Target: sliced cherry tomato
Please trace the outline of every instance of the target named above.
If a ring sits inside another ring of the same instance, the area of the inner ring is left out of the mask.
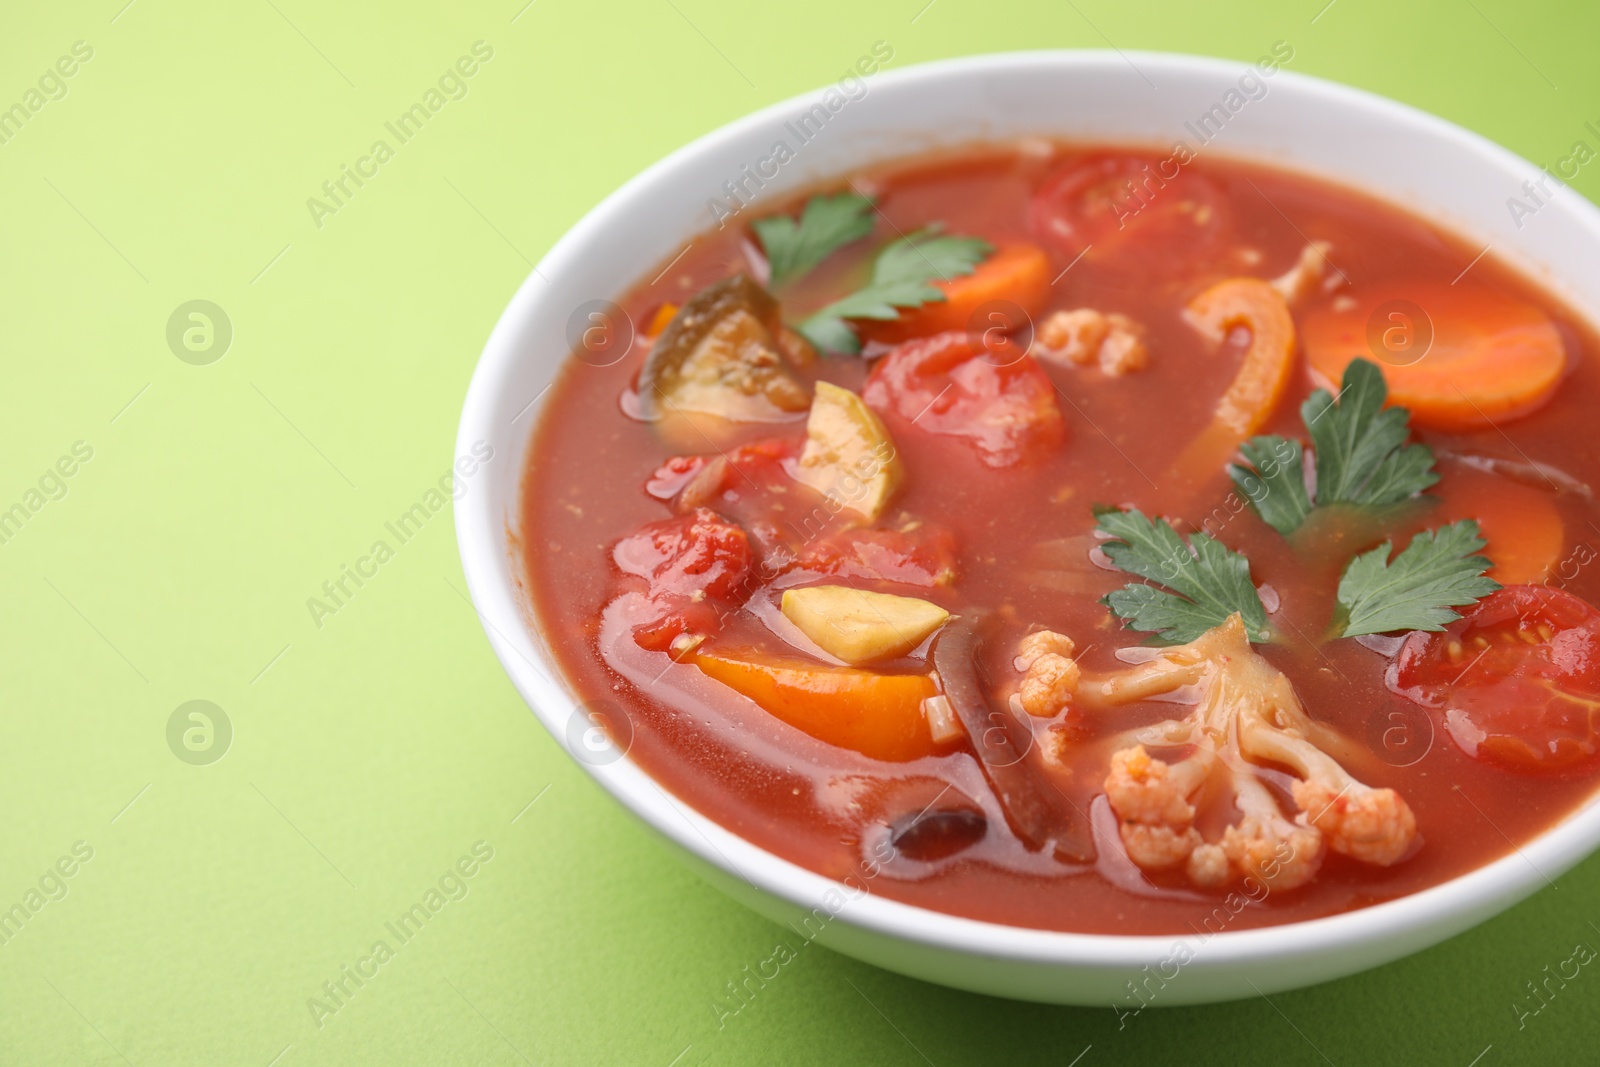
[[[1486,428],[1531,412],[1551,398],[1569,365],[1560,333],[1545,312],[1536,306],[1468,281],[1458,286],[1441,283],[1378,289],[1310,311],[1303,321],[1303,342],[1311,368],[1328,383],[1337,383],[1353,358],[1377,359],[1382,367],[1392,404],[1408,407],[1417,426],[1460,432]]]
[[[1015,343],[1001,337],[978,341],[966,332],[950,332],[901,344],[882,358],[871,373],[861,395],[870,407],[898,422],[898,431],[909,427],[966,441],[988,467],[1007,467],[1039,456],[1058,446],[1065,438],[1065,422],[1056,401],[1054,385],[1043,369]]]
[[[1440,633],[1413,632],[1402,646],[1390,672],[1390,688],[1421,704],[1443,710],[1446,728],[1457,745],[1470,756],[1502,768],[1527,773],[1558,772],[1592,764],[1600,754],[1600,611],[1570,593],[1541,585],[1508,586],[1481,601],[1472,612]]]
[[[923,524],[911,530],[857,529],[830,534],[808,544],[800,551],[794,570],[809,574],[833,576],[854,580],[879,581],[930,588],[950,585],[955,575],[955,539],[947,529]]]
[[[1193,269],[1194,260],[1220,244],[1229,227],[1227,202],[1212,180],[1182,168],[1176,159],[1118,153],[1073,159],[1045,178],[1031,202],[1034,232],[1069,256],[1085,253],[1088,260],[1153,276]]]
[[[651,496],[671,502],[675,510],[684,513],[708,506],[736,515],[741,515],[740,504],[764,505],[788,492],[794,481],[786,468],[800,455],[800,442],[790,438],[773,438],[756,441],[716,455],[690,455],[669,457],[652,475],[644,487]]]
[[[742,602],[750,591],[746,579],[752,566],[752,552],[744,530],[705,507],[689,514],[648,524],[636,533],[621,539],[613,548],[613,561],[623,574],[643,579],[649,608],[635,615],[635,640],[643,647],[662,652],[682,633],[712,633],[725,609]]]
[[[778,573],[793,561],[796,540],[814,534],[816,529],[833,522],[833,512],[822,506],[822,498],[794,479],[792,471],[802,449],[798,439],[776,438],[756,441],[713,456],[670,456],[645,484],[646,492],[670,503],[674,511],[686,515],[700,508],[712,508],[740,524],[746,533],[767,576]]]

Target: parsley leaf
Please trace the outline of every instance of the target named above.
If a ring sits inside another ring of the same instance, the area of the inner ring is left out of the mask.
[[[872,200],[854,193],[841,193],[830,196],[814,196],[808,200],[797,222],[788,216],[776,216],[755,220],[752,224],[767,257],[770,269],[769,286],[774,289],[802,277],[840,247],[869,235],[873,229]]]
[[[1240,445],[1240,451],[1252,467],[1230,466],[1229,471],[1237,487],[1269,525],[1283,533],[1296,529],[1314,507],[1305,488],[1302,445],[1298,442],[1274,434],[1254,437]]]
[[[869,285],[817,311],[800,324],[797,330],[821,350],[853,354],[860,352],[860,342],[846,319],[894,320],[902,309],[947,299],[932,282],[971,274],[978,264],[995,250],[991,244],[981,238],[941,234],[936,227],[929,227],[885,245],[875,259]]]
[[[1134,629],[1154,632],[1153,643],[1179,644],[1191,641],[1237,612],[1254,642],[1270,637],[1265,609],[1250,578],[1248,559],[1202,532],[1193,533],[1187,542],[1164,520],[1151,521],[1140,510],[1097,509],[1098,529],[1112,536],[1100,546],[1115,566],[1147,580],[1145,584],[1131,583],[1107,595],[1103,602]]]
[[[1255,437],[1240,448],[1250,466],[1229,465],[1229,475],[1267,523],[1286,536],[1299,527],[1313,507],[1341,503],[1370,508],[1396,503],[1418,494],[1438,481],[1432,450],[1421,444],[1408,444],[1409,412],[1403,407],[1383,408],[1388,392],[1380,369],[1368,360],[1356,359],[1347,366],[1338,398],[1319,388],[1304,403],[1300,411],[1310,437],[1316,473],[1314,498],[1304,490],[1304,459],[1299,445],[1277,436]]]
[[[1461,616],[1451,607],[1468,605],[1502,587],[1484,574],[1491,562],[1476,553],[1486,546],[1475,521],[1463,520],[1417,534],[1406,548],[1391,560],[1392,542],[1386,542],[1371,551],[1355,556],[1347,565],[1338,585],[1335,627],[1340,636],[1356,636],[1403,630],[1438,631]]]

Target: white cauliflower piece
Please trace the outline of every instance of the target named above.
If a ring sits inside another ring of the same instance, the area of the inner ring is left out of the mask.
[[[1022,706],[1031,715],[1044,718],[1053,717],[1065,710],[1080,680],[1081,672],[1074,658],[1075,646],[1071,639],[1054,631],[1044,630],[1027,635],[1020,643],[1013,665],[1024,674],[1017,694]]]
[[[1323,280],[1331,263],[1326,256],[1333,246],[1325,240],[1315,240],[1305,246],[1295,264],[1284,273],[1270,283],[1284,298],[1286,302],[1293,306],[1304,300]],[[1330,281],[1336,284],[1342,280],[1337,274]]]
[[[1143,330],[1134,320],[1117,313],[1107,314],[1088,308],[1054,312],[1039,325],[1036,336],[1040,356],[1055,362],[1082,366],[1095,362],[1106,375],[1116,377],[1142,369],[1148,364],[1148,351],[1143,341]]]
[[[1189,882],[1209,889],[1251,876],[1272,889],[1293,889],[1316,877],[1325,847],[1370,864],[1388,866],[1409,857],[1417,840],[1416,817],[1393,789],[1374,789],[1356,780],[1313,739],[1329,737],[1329,730],[1309,718],[1287,678],[1252,649],[1241,619],[1237,614],[1191,643],[1163,650],[1146,662],[1109,675],[1080,678],[1073,697],[1081,703],[1104,709],[1186,689],[1195,697],[1191,714],[1122,736],[1135,743],[1114,749],[1104,787],[1130,859],[1147,870],[1167,870],[1182,864]],[[1198,794],[1218,777],[1231,792],[1239,818],[1215,840],[1206,840],[1195,825]],[[1259,773],[1264,762],[1281,765],[1299,776],[1290,789],[1299,813],[1285,812]],[[1171,763],[1151,756],[1144,745],[1187,746],[1189,754]]]

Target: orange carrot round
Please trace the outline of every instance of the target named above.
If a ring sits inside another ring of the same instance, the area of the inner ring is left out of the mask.
[[[698,652],[693,661],[703,673],[753,700],[769,713],[820,740],[886,761],[906,761],[935,753],[936,749],[921,702],[937,692],[930,676],[919,674],[883,674],[856,668],[830,666],[792,656],[779,656],[752,649],[717,649]]]
[[[1565,529],[1552,492],[1458,463],[1450,463],[1434,493],[1441,499],[1438,509],[1429,513],[1427,521],[1431,527],[1462,519],[1476,519],[1486,546],[1482,553],[1494,563],[1487,575],[1506,586],[1549,581],[1565,547]]]
[[[973,317],[985,303],[1002,301],[1017,305],[1030,317],[1038,314],[1046,303],[1050,282],[1050,263],[1045,251],[1034,245],[1016,244],[1001,247],[970,274],[934,284],[946,296],[945,300],[902,311],[898,319],[886,321],[861,321],[858,327],[863,338],[891,344],[953,330],[986,329],[991,323],[973,323]],[[1001,324],[1008,329],[1014,329],[1023,323],[1006,321]]]
[[[1409,408],[1416,425],[1439,430],[1460,432],[1486,428],[1534,411],[1552,396],[1565,372],[1568,362],[1559,332],[1544,311],[1484,286],[1464,282],[1453,285],[1438,283],[1373,290],[1354,299],[1316,308],[1304,317],[1303,340],[1311,370],[1327,384],[1337,384],[1352,358],[1375,360],[1383,368],[1391,403]]]

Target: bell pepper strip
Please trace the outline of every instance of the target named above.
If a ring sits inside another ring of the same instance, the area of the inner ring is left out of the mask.
[[[1190,301],[1183,317],[1213,346],[1220,345],[1233,328],[1248,328],[1251,339],[1237,374],[1215,407],[1211,422],[1179,457],[1173,473],[1190,483],[1220,472],[1237,447],[1265,424],[1283,395],[1292,369],[1296,335],[1293,321],[1283,295],[1269,283],[1255,278],[1232,278],[1215,284]]]

